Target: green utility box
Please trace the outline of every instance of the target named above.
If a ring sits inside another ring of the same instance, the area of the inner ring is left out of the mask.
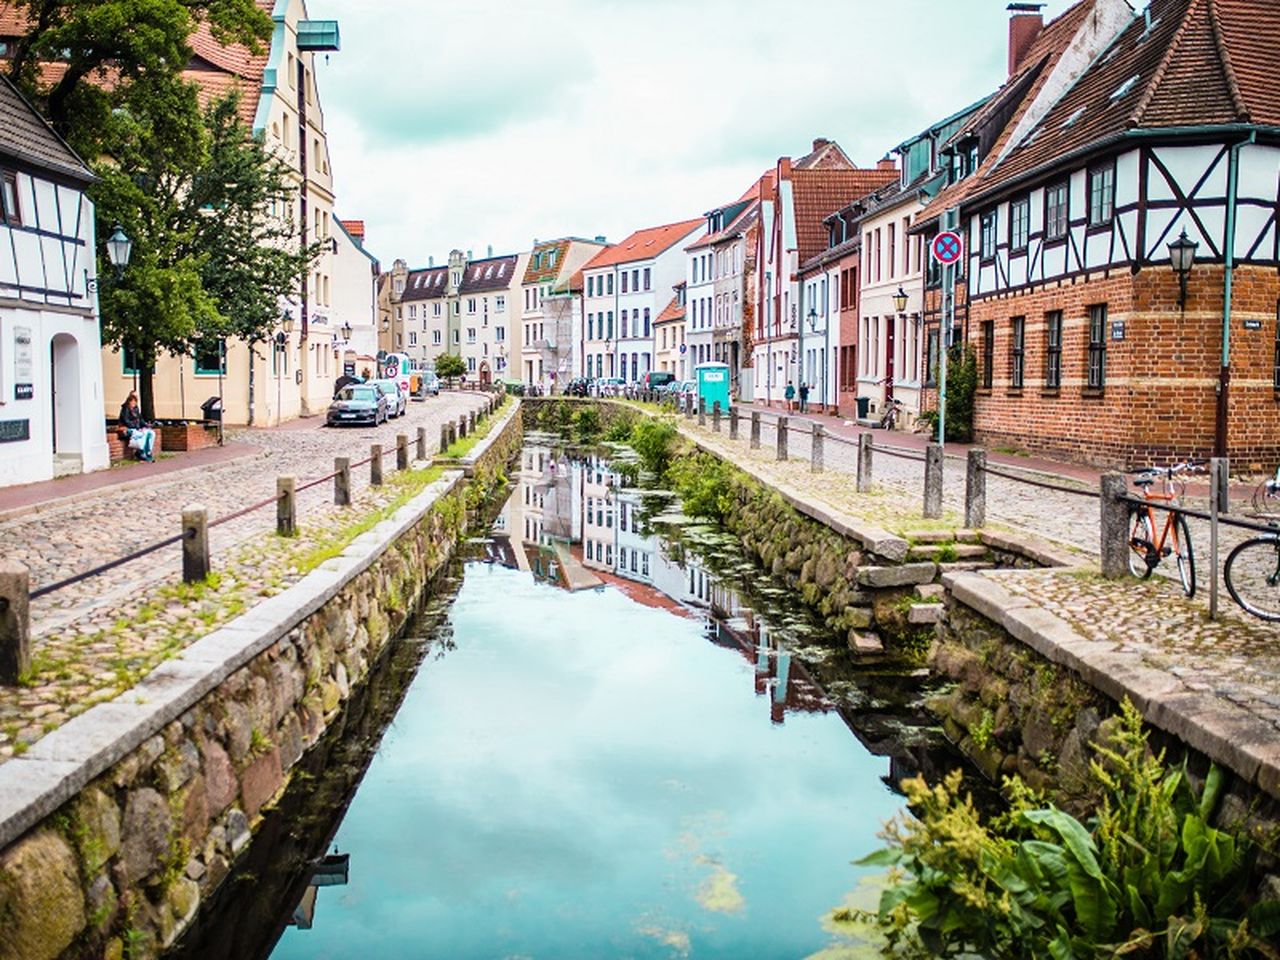
[[[705,402],[705,408],[708,413],[712,413],[718,401],[722,413],[727,413],[730,405],[730,376],[728,364],[719,362],[708,362],[695,366],[695,374],[697,381],[699,402]]]

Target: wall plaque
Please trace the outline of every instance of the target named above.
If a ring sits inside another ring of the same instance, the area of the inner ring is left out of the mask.
[[[1111,325],[1111,339],[1114,341],[1123,341],[1125,338],[1125,332],[1126,326],[1124,320],[1114,320]]]
[[[1262,321],[1257,319],[1246,319],[1243,323],[1244,330],[1254,331],[1258,331],[1262,329]]]
[[[25,441],[30,439],[30,423],[29,419],[0,421],[0,443]]]

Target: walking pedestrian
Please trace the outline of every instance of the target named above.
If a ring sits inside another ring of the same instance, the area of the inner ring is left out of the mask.
[[[796,393],[793,382],[789,380],[784,391],[784,396],[787,412],[792,412],[794,408],[794,400]]]
[[[810,386],[806,383],[802,382],[799,388],[799,409],[801,413],[806,413]]]

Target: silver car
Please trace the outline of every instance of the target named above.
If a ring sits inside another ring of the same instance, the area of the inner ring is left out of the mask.
[[[386,397],[389,417],[401,417],[407,410],[407,398],[400,388],[398,381],[391,379],[382,379],[373,381],[373,385]]]

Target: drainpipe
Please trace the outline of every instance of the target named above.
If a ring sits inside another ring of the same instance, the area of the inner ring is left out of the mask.
[[[1224,252],[1224,299],[1222,328],[1220,376],[1217,387],[1214,452],[1216,457],[1228,457],[1227,427],[1229,403],[1230,365],[1230,332],[1234,271],[1234,252],[1238,198],[1239,152],[1242,147],[1256,141],[1255,131],[1250,133],[1247,139],[1232,146],[1229,153],[1228,180]]]

